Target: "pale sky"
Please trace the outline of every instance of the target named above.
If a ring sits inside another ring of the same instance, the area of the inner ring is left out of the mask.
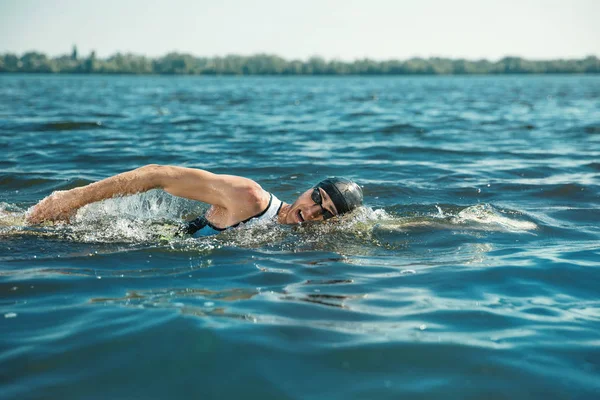
[[[378,60],[436,56],[475,59],[484,58],[495,60],[507,55],[521,56],[532,59],[579,58],[589,55],[600,56],[600,0],[395,0],[212,0],[180,0],[162,1],[140,0],[110,0],[96,1],[74,0],[0,0],[0,53],[13,52],[19,54],[33,49],[53,56],[68,53],[75,44],[83,57],[94,49],[101,58],[119,52],[131,52],[155,57],[174,51],[190,53],[197,56],[268,53],[284,57],[304,59],[316,55],[331,59],[351,60],[367,57]]]

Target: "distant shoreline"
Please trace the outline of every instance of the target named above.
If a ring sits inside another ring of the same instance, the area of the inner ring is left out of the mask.
[[[0,54],[0,73],[100,74],[157,75],[257,76],[391,76],[414,75],[513,75],[536,74],[600,74],[600,59],[594,55],[579,59],[529,60],[518,57],[506,57],[497,61],[438,58],[413,58],[402,61],[398,60],[378,61],[364,59],[347,62],[313,57],[305,61],[297,60],[287,60],[275,55],[261,54],[249,56],[230,55],[222,57],[196,57],[190,54],[172,53],[157,58],[153,58],[132,54],[123,54],[119,53],[103,59],[97,58],[94,52],[85,57],[80,57],[75,47],[71,54],[51,58],[40,52],[29,52],[19,56],[15,54]]]

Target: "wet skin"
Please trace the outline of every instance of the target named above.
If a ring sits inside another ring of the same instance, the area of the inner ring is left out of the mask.
[[[278,219],[279,223],[286,224],[297,224],[310,221],[320,221],[324,220],[323,214],[326,210],[333,215],[337,215],[338,213],[336,208],[328,194],[321,188],[318,188],[322,201],[321,205],[317,204],[312,197],[314,187],[301,194],[293,204],[285,204],[280,212]]]

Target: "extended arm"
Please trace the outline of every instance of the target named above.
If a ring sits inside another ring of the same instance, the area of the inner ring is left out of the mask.
[[[204,170],[170,166],[149,165],[90,184],[86,186],[66,191],[56,192],[44,199],[34,207],[27,219],[31,223],[37,223],[45,221],[68,220],[76,210],[87,204],[118,196],[129,195],[147,191],[151,189],[162,189],[173,195],[203,202],[213,205],[228,220],[242,220],[259,212],[264,206],[266,194],[257,183],[249,179],[236,176],[214,174]]]

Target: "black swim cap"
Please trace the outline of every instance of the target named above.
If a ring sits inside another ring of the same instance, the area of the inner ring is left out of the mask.
[[[324,189],[323,190],[328,194],[335,206],[339,215],[346,213],[362,205],[363,201],[363,195],[362,190],[356,183],[344,178],[328,178],[318,183],[315,187]]]

